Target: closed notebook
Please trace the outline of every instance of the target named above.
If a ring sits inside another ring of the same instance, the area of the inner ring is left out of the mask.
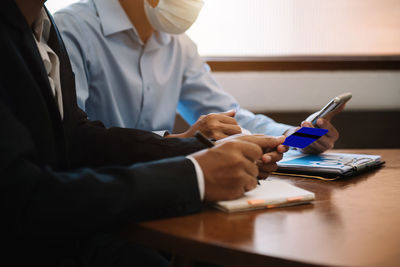
[[[287,182],[276,180],[262,180],[258,186],[253,190],[246,192],[244,196],[238,199],[226,201],[220,201],[213,204],[216,208],[226,212],[235,212],[252,210],[287,206],[296,205],[310,202],[315,199],[314,193],[295,186]]]
[[[306,177],[327,180],[332,180],[352,176],[370,169],[379,167],[384,163],[379,155],[356,154],[344,153],[326,153],[315,155],[304,154],[295,150],[289,150],[284,156],[282,160],[278,162],[278,169],[275,174]]]

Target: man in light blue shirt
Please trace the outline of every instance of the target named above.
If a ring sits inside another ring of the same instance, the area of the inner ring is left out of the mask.
[[[229,130],[226,136],[240,132],[240,128],[234,128],[236,121],[242,127],[254,133],[273,135],[281,135],[293,126],[278,123],[263,115],[256,115],[240,107],[238,103],[232,96],[225,92],[211,74],[209,66],[199,56],[196,45],[184,34],[170,34],[155,30],[149,22],[144,10],[145,0],[86,0],[70,6],[56,13],[55,20],[61,32],[72,63],[76,78],[78,101],[79,106],[84,109],[92,120],[100,120],[108,127],[114,126],[143,129],[162,133],[172,130],[177,111],[194,128],[202,129],[198,120],[201,115],[224,112],[235,109],[218,118],[216,123],[203,123],[205,127],[217,127],[224,124]],[[315,143],[313,152],[321,152],[332,147],[338,136],[336,129],[327,121],[323,120],[319,126],[329,129],[330,134]],[[186,137],[194,133],[190,130],[184,134],[175,136]],[[149,2],[156,6],[158,0]],[[233,115],[236,120],[230,120]]]

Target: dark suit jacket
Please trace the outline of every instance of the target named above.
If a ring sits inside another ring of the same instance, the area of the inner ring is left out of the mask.
[[[47,76],[30,28],[13,0],[3,0],[0,9],[0,67],[0,186],[2,233],[13,236],[13,240],[28,240],[50,245],[49,239],[58,244],[71,240],[85,238],[100,231],[108,231],[123,223],[130,221],[180,215],[198,211],[201,206],[194,167],[190,161],[183,156],[205,147],[194,139],[164,139],[152,133],[139,130],[115,128],[107,129],[99,122],[89,122],[85,113],[77,107],[73,72],[60,36],[53,24],[49,44],[59,56],[61,68],[61,80],[64,114],[65,119],[61,120],[59,111],[51,91]]]

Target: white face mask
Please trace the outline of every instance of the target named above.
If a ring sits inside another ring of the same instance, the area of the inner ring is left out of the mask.
[[[148,19],[153,28],[160,31],[172,34],[179,34],[183,33],[194,23],[197,18],[200,11],[204,4],[203,0],[159,0],[159,4],[154,8],[149,4],[147,0],[144,0],[145,12]]]

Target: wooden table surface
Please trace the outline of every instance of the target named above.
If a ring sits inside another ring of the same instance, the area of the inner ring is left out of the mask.
[[[316,200],[311,204],[230,214],[209,208],[200,213],[186,216],[132,224],[126,233],[127,237],[137,242],[178,255],[182,255],[194,259],[200,259],[228,266],[309,266],[317,265],[328,266],[400,266],[400,149],[358,150],[333,150],[337,152],[380,154],[386,162],[384,167],[358,176],[336,181],[324,181],[302,178],[272,176],[268,179],[282,179],[316,194]]]

